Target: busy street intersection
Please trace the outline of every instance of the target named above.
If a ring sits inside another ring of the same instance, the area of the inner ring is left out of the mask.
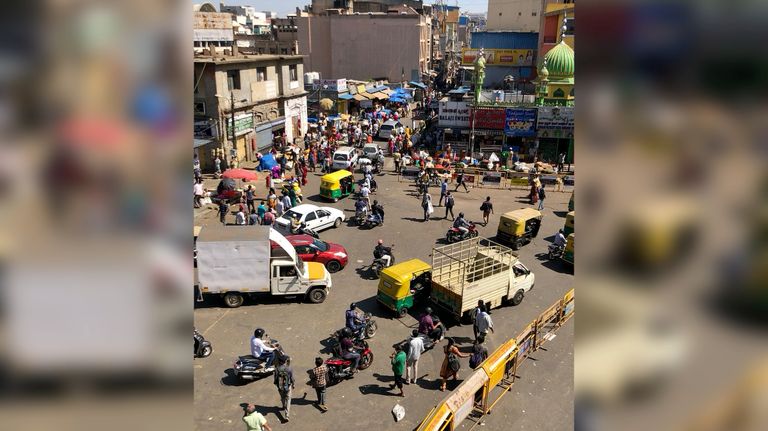
[[[319,197],[321,172],[310,173],[302,189],[305,203],[343,210],[347,219],[338,227],[321,231],[321,240],[345,246],[350,260],[345,268],[332,274],[332,287],[325,301],[316,305],[301,298],[264,297],[254,301],[248,299],[238,308],[227,308],[220,296],[209,295],[195,305],[195,327],[214,346],[211,356],[195,359],[195,424],[200,431],[230,428],[242,420],[242,403],[254,404],[272,427],[301,430],[336,429],[415,429],[434,406],[459,384],[449,380],[446,392],[440,392],[440,368],[446,339],[420,357],[417,384],[405,384],[403,398],[388,386],[393,382],[390,359],[395,343],[408,339],[426,305],[416,305],[401,319],[376,302],[378,280],[369,272],[378,239],[392,246],[396,263],[416,257],[429,264],[433,247],[442,244],[452,221],[444,219],[445,207],[437,206],[441,187],[428,189],[435,205],[431,218],[425,222],[416,183],[394,174],[392,158],[386,158],[383,174],[375,176],[379,189],[370,195],[385,207],[385,224],[369,230],[353,224],[355,198],[350,196],[335,203]],[[511,424],[514,429],[569,429],[572,425],[573,324],[568,323],[545,349],[538,350],[521,370],[509,394],[480,423],[496,430]],[[535,274],[535,286],[519,305],[491,309],[494,330],[485,343],[489,352],[516,334],[573,287],[572,267],[563,261],[547,259],[547,248],[556,232],[563,227],[572,188],[567,186],[563,192],[550,191],[545,202],[539,235],[518,251],[520,260]],[[328,340],[335,331],[345,326],[345,311],[353,301],[360,310],[371,313],[379,329],[368,342],[375,358],[370,367],[327,389],[326,413],[316,406],[316,392],[307,383],[316,357],[329,358]],[[252,382],[239,381],[232,369],[238,356],[250,354],[250,341],[255,328],[263,328],[290,357],[296,384],[292,394],[290,421],[286,423],[272,375]],[[494,238],[501,213],[530,206],[527,188],[508,189],[472,187],[455,192],[455,213],[464,212],[468,221],[476,223],[480,237]],[[471,352],[473,339],[472,324],[460,325],[446,316],[447,334],[463,352]],[[220,225],[216,205],[209,204],[195,210],[195,225],[202,229]],[[487,226],[483,226],[480,205],[489,196],[494,207]],[[267,191],[262,181],[254,182],[256,203],[265,198]],[[396,423],[391,412],[397,402],[405,408],[405,418]],[[226,229],[249,229],[235,224],[233,215],[228,215]],[[470,372],[466,359],[462,359],[459,381]],[[211,177],[204,179],[207,188],[214,188],[219,180]]]

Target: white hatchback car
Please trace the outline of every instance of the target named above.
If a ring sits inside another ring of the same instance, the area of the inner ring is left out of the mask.
[[[305,223],[306,227],[316,232],[332,227],[339,227],[345,219],[345,215],[343,211],[330,207],[320,207],[309,204],[302,204],[288,210],[280,217],[275,221],[276,230],[285,235],[290,234],[291,226],[291,221],[294,215],[298,215],[299,221]]]

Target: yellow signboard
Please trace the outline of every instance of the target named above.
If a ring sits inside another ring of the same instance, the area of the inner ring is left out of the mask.
[[[532,66],[534,60],[535,50],[529,49],[484,49],[484,55],[486,62],[486,66]],[[479,49],[463,48],[461,53],[462,65],[467,66],[471,66],[477,57]]]

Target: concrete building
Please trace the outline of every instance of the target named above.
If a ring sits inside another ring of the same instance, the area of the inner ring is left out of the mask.
[[[488,13],[486,30],[491,31],[539,32],[540,14],[542,10],[542,0],[488,0]]]
[[[271,22],[272,34],[273,39],[280,42],[292,44],[298,42],[298,28],[295,14],[290,14],[283,18],[273,18]]]
[[[385,13],[394,8],[402,7],[411,8],[420,12],[424,5],[422,0],[312,0],[309,10],[312,14],[319,15],[326,13],[329,10],[339,10],[345,13],[359,13],[378,12]]]
[[[486,75],[483,87],[508,90],[523,90],[527,93],[532,93],[534,87],[529,83],[536,75],[538,33],[502,31],[488,31],[472,33],[471,48],[462,50],[462,67],[472,68],[479,49],[483,47],[486,60]],[[512,76],[515,80],[505,84],[505,77]]]
[[[384,78],[392,82],[419,80],[424,79],[430,68],[430,58],[431,30],[428,18],[410,7],[409,10],[397,13],[335,14],[296,16],[299,53],[306,56],[305,65],[310,70],[319,72],[324,77],[343,77],[365,81],[370,79]]]
[[[571,49],[575,49],[575,5],[573,0],[543,0],[541,7],[541,11],[539,39],[539,53],[546,53],[556,46],[562,39]],[[539,66],[541,66],[541,59],[539,59]],[[566,28],[563,32],[564,22]]]
[[[273,135],[285,133],[288,143],[303,135],[307,129],[307,95],[301,82],[304,70],[301,56],[288,56],[266,55],[244,56],[225,57],[197,56],[194,60],[195,145],[199,158],[207,164],[218,151],[227,163],[255,160],[255,153],[271,147]],[[235,139],[233,143],[233,122]]]
[[[233,19],[242,29],[240,34],[269,34],[271,25],[270,21],[267,17],[266,13],[257,11],[253,6],[228,6],[223,3],[220,3],[220,12],[225,13],[230,13],[233,17]]]
[[[227,52],[231,54],[234,38],[232,16],[227,13],[218,13],[210,3],[205,3],[200,5],[193,5],[193,44],[195,53],[201,53],[205,50],[215,54],[223,54]]]

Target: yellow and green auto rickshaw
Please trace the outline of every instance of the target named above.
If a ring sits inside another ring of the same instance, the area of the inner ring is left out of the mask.
[[[431,265],[419,259],[412,259],[383,269],[380,274],[377,297],[378,302],[395,313],[399,317],[404,317],[413,306],[415,301],[420,300],[428,296],[431,285]]]
[[[497,231],[497,241],[510,244],[513,250],[517,250],[522,246],[528,243],[537,236],[541,224],[542,214],[537,210],[530,208],[524,208],[505,213],[501,216]]]
[[[567,213],[565,222],[563,230],[564,231],[564,235],[567,236],[572,233],[574,232],[574,217],[575,211],[571,211]]]
[[[562,260],[573,265],[574,263],[574,249],[575,233],[572,233],[567,236],[566,243],[562,257]]]
[[[347,196],[354,193],[354,188],[355,186],[353,174],[346,170],[339,170],[332,173],[324,175],[321,179],[320,191],[320,195],[325,198],[337,202],[339,198]]]
[[[568,211],[574,211],[575,209],[574,198],[575,190],[574,193],[573,191],[569,200],[568,207]]]

